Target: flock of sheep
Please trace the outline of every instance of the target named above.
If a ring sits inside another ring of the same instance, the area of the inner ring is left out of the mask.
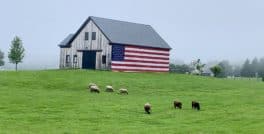
[[[100,93],[100,90],[98,86],[94,83],[90,83],[88,86],[88,88],[90,91],[91,92]],[[107,84],[105,91],[108,92],[114,92],[114,90],[112,86],[108,85]],[[128,96],[128,90],[123,88],[122,88],[120,89],[119,90],[119,94],[127,94]]]
[[[100,90],[98,86],[94,83],[90,83],[88,86],[88,88],[90,91],[91,92],[100,93]],[[182,109],[182,102],[175,100],[173,103],[175,109]],[[147,114],[150,114],[151,112],[151,105],[150,103],[146,103],[144,106],[144,109]],[[192,109],[200,110],[200,103],[196,101],[192,101]],[[114,92],[114,90],[112,86],[108,85],[107,85],[105,89],[106,92]],[[119,94],[124,94],[128,95],[128,90],[123,88],[122,88],[120,89],[119,90]]]

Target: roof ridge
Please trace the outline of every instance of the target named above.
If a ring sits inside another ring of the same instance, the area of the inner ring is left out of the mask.
[[[107,18],[94,16],[90,16],[87,18],[91,17],[92,18],[96,18],[109,20],[122,22],[126,23],[137,24],[139,25],[152,26],[148,24],[139,23],[126,21],[114,19]]]
[[[116,42],[120,43],[127,44],[149,47],[155,47],[160,48],[171,49],[171,48],[168,44],[157,32],[151,25],[137,23],[125,21],[116,20],[112,19],[97,17],[93,16],[89,16],[86,20],[75,33],[66,43],[65,47],[70,47],[75,38],[79,35],[83,28],[91,21],[93,21],[96,26],[109,41],[110,43],[114,43]]]

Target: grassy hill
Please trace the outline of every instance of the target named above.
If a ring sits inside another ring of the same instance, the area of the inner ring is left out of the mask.
[[[50,70],[47,71],[0,72],[0,133],[36,133],[40,134],[53,133],[65,133],[69,134],[90,133],[170,133],[192,133],[207,134],[217,133],[221,134],[226,133],[249,133],[260,134],[264,133],[264,104],[264,83],[262,82],[219,79],[204,77],[185,75],[170,74],[132,73],[119,73],[99,71],[71,70]],[[111,84],[116,88],[124,87],[128,89],[130,95],[121,95],[114,93],[101,92],[100,94],[92,93],[88,92],[86,88],[89,82],[97,83],[102,90],[106,85]],[[174,110],[172,103],[174,99],[180,99],[183,103],[183,110]],[[201,104],[201,111],[196,111],[191,109],[191,100],[198,100]],[[152,103],[152,114],[148,115],[144,113],[143,106],[147,102]]]

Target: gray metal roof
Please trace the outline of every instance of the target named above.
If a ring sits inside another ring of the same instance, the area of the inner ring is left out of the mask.
[[[75,34],[69,39],[65,39],[66,45],[65,43],[64,47],[70,47],[70,43],[74,40],[90,20],[92,20],[102,32],[110,42],[111,43],[121,44],[126,45],[131,45],[148,47],[161,48],[171,49],[171,48],[160,36],[150,25],[141,24],[122,21],[103,18],[102,18],[91,16],[86,20]]]
[[[170,47],[159,35],[150,25],[127,22],[115,20],[96,17],[91,17],[91,18],[94,22],[102,31],[105,35],[109,39],[111,43],[116,43],[130,45],[144,46],[149,47],[166,48],[170,48]]]
[[[60,47],[67,46],[67,45],[74,35],[75,34],[69,34],[59,45]]]

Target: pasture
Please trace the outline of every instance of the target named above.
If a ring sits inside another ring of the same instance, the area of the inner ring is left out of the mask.
[[[202,134],[225,133],[229,134],[234,133],[247,134],[249,133],[260,134],[264,133],[264,82],[237,80],[220,79],[187,75],[150,73],[121,73],[102,71],[72,70],[50,70],[46,71],[21,71],[17,72],[7,71],[0,71],[0,133],[41,134],[51,133],[58,134],[103,133],[111,133],[115,134],[120,133],[164,133],[168,134],[171,133],[184,134],[189,133]],[[90,82],[96,83],[101,89],[101,94],[91,93],[86,89]],[[200,102],[201,106],[201,111],[196,111],[191,109],[191,100],[196,100]],[[150,102],[152,106],[152,114],[145,114],[143,107],[146,102]],[[180,100],[183,104],[183,109],[174,110],[173,103],[174,99]],[[117,89],[122,87],[127,88],[129,93],[128,95],[120,95],[116,93]],[[115,87],[115,93],[104,92],[105,86],[111,84]]]

